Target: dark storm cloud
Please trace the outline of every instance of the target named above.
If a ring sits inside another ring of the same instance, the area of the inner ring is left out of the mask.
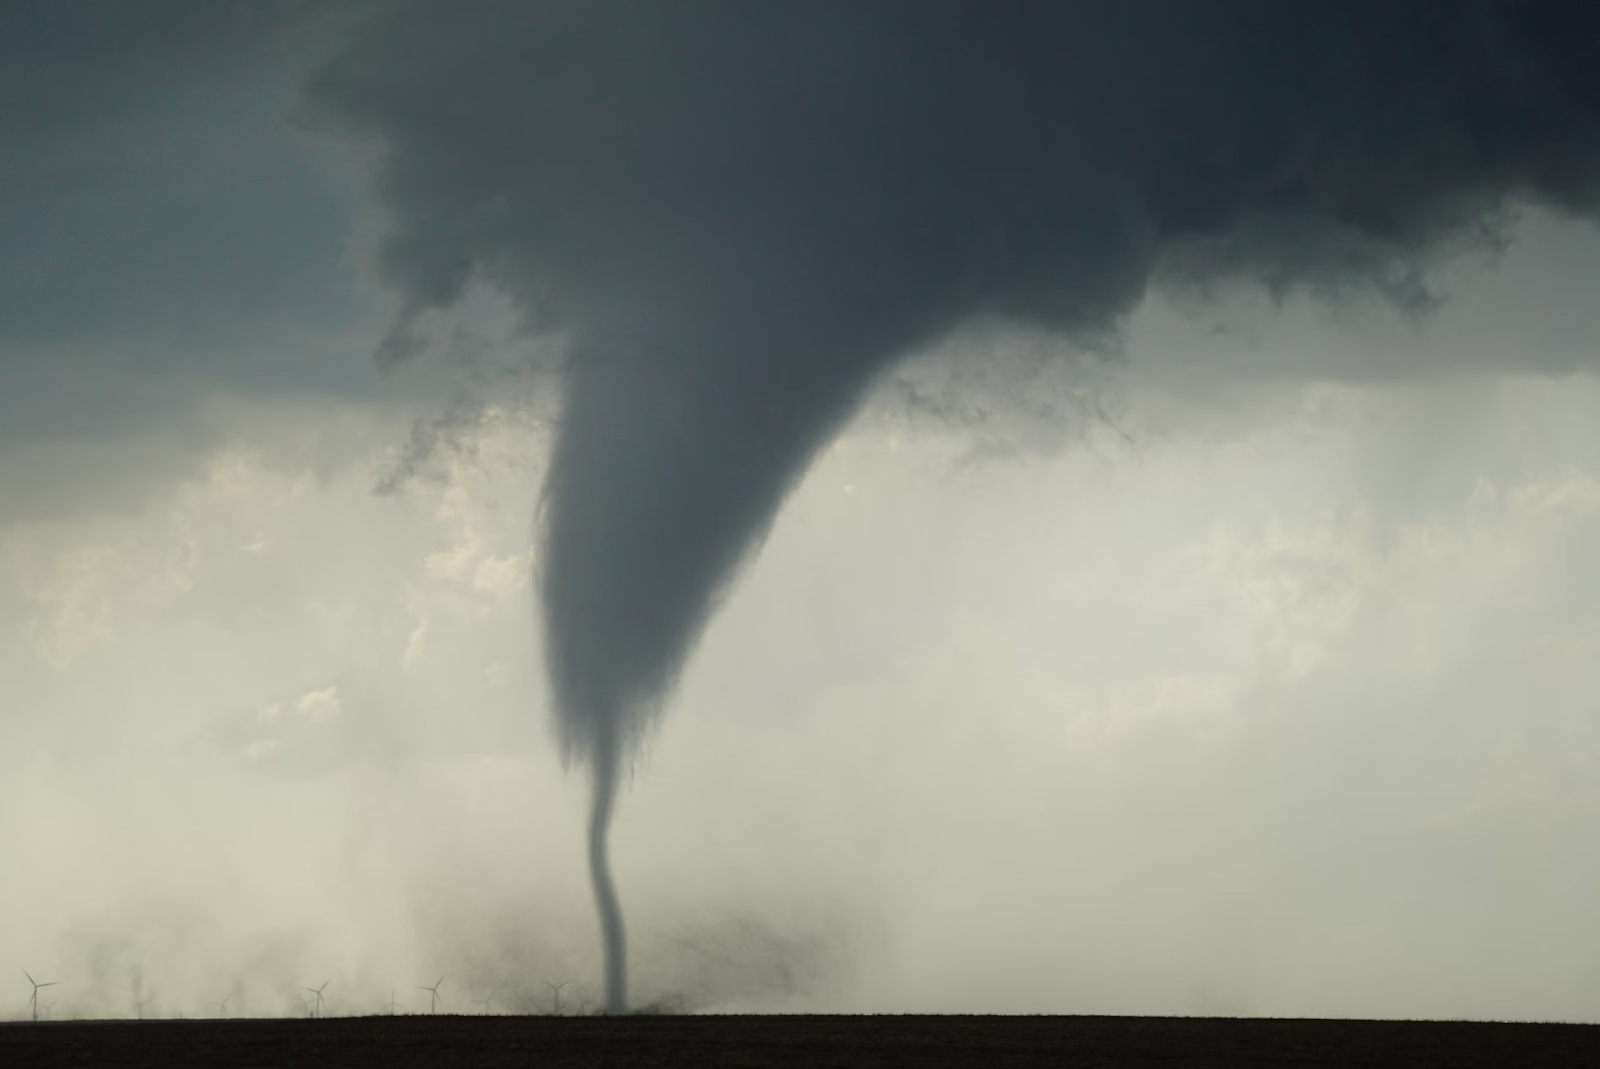
[[[330,21],[300,3],[116,2],[22,2],[0,6],[0,310],[0,369],[11,383],[0,402],[7,437],[90,431],[171,410],[186,386],[201,382],[272,387],[294,382],[343,385],[360,380],[305,342],[308,335],[333,331],[351,317],[351,273],[342,263],[353,197],[289,124],[297,69],[313,57]]]
[[[1600,11],[1572,3],[1124,0],[1063,5],[930,2],[825,4],[653,3],[414,3],[383,10],[313,82],[313,105],[330,124],[375,140],[384,150],[379,189],[396,217],[382,266],[407,303],[379,355],[393,361],[419,349],[427,313],[454,304],[474,278],[509,291],[533,327],[566,337],[565,409],[545,490],[542,584],[551,677],[566,745],[595,765],[600,837],[618,762],[659,707],[723,589],[819,446],[852,412],[867,385],[896,359],[977,318],[1016,322],[1085,341],[1108,337],[1155,280],[1202,287],[1227,276],[1260,280],[1273,291],[1373,287],[1405,305],[1426,304],[1430,257],[1498,239],[1509,208],[1523,199],[1589,214],[1600,196],[1600,69],[1589,62]]]

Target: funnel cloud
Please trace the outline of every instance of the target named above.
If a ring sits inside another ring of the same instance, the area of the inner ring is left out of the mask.
[[[1445,256],[1496,243],[1520,205],[1592,216],[1600,205],[1600,76],[1591,60],[1600,11],[1566,2],[1424,2],[1123,0],[1056,5],[924,1],[838,4],[632,3],[412,3],[371,13],[310,83],[309,115],[381,147],[380,190],[392,217],[381,269],[404,303],[379,355],[390,363],[426,348],[428,318],[483,282],[512,296],[530,332],[559,339],[565,403],[542,499],[540,581],[550,683],[565,751],[592,772],[591,868],[606,946],[607,1008],[627,1008],[622,918],[605,853],[620,766],[659,713],[708,619],[806,467],[886,368],[975,319],[1023,325],[1088,345],[1105,341],[1153,285],[1205,289],[1230,278],[1262,283],[1270,292],[1374,290],[1409,308],[1430,303],[1429,268]]]

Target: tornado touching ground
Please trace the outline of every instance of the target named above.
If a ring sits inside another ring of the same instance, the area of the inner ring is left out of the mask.
[[[416,2],[367,8],[309,85],[308,115],[380,147],[380,191],[392,216],[380,266],[404,304],[379,356],[396,360],[424,346],[428,313],[454,305],[470,283],[493,285],[513,298],[531,332],[559,340],[564,407],[543,492],[539,570],[550,682],[563,744],[592,774],[591,868],[604,938],[607,1009],[627,1008],[623,922],[605,851],[620,765],[654,721],[724,590],[757,549],[791,487],[885,368],[971,320],[1023,325],[1079,340],[1106,338],[1154,284],[1198,288],[1226,278],[1260,282],[1271,292],[1375,290],[1406,306],[1429,303],[1428,269],[1442,256],[1496,243],[1522,204],[1593,216],[1600,201],[1600,7],[1557,0],[1296,0],[1095,0],[1066,4],[910,0],[833,3],[640,2],[484,3]]]

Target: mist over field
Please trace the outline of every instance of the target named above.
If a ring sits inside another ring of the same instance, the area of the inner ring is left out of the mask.
[[[408,132],[434,114],[340,49],[351,20],[377,55],[410,55],[416,40],[362,27],[358,7],[306,19],[294,5],[244,5],[241,23],[178,3],[166,23],[85,3],[59,24],[38,4],[0,67],[35,103],[0,113],[0,165],[24,179],[0,191],[0,834],[0,1018],[27,1018],[31,973],[47,1017],[303,1015],[305,989],[326,982],[326,1013],[424,1012],[441,974],[442,1013],[556,1012],[597,1012],[609,1003],[584,834],[596,762],[616,760],[610,859],[627,921],[628,1005],[672,1011],[1114,1013],[1600,1020],[1600,931],[1592,906],[1600,800],[1600,376],[1600,232],[1574,207],[1520,191],[1498,206],[1491,238],[1432,251],[1394,286],[1263,287],[1251,271],[1105,289],[1110,329],[1079,308],[894,330],[892,351],[795,437],[816,452],[808,466],[775,447],[771,479],[739,469],[774,516],[730,507],[730,534],[682,590],[660,577],[684,545],[654,541],[648,522],[614,536],[661,613],[618,654],[582,613],[564,646],[549,629],[599,588],[627,615],[592,533],[618,530],[582,482],[551,481],[563,458],[611,487],[648,486],[608,424],[571,454],[572,341],[531,328],[522,262],[470,275],[436,302],[424,248],[482,256],[484,239],[418,207],[476,187],[466,170],[400,189]],[[390,122],[388,148],[331,127],[329,100]],[[767,306],[802,340],[856,341],[808,319],[822,302]],[[696,305],[682,338],[747,340]],[[655,289],[636,287],[575,317],[655,307]],[[590,583],[551,593],[553,543]],[[573,528],[551,535],[552,485],[577,503]],[[864,273],[864,292],[948,295]],[[695,460],[720,479],[723,440]]]

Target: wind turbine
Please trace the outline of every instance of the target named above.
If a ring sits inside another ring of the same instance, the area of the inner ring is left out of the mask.
[[[475,1004],[482,1006],[485,1015],[490,1015],[492,1012],[492,999],[486,999],[482,1000],[473,1000]]]
[[[219,1007],[219,1015],[224,1018],[227,1017],[227,1006],[233,996],[231,995],[220,1001],[214,1001],[208,1004]]]
[[[324,982],[323,986],[315,988],[305,987],[302,989],[313,993],[315,997],[316,1011],[314,1015],[319,1017],[322,1016],[323,1002],[323,996],[322,992],[331,981],[331,979]]]
[[[136,1008],[137,1016],[139,1020],[143,1019],[143,1009],[154,1000],[153,996],[142,999],[135,998],[134,1001]]]
[[[547,980],[543,981],[552,991],[552,1015],[560,1015],[560,997],[561,991],[571,980],[565,980],[558,984],[554,984]]]
[[[304,996],[297,996],[302,1002],[307,1017],[312,1016],[312,1008],[316,1000],[313,998],[308,998]]]
[[[42,987],[57,986],[60,982],[37,982],[23,969],[24,974],[34,989],[30,1000],[32,1020],[38,1022],[38,992]]]
[[[394,1015],[396,1009],[401,1008],[394,998],[395,991],[391,989],[391,999],[384,1005],[390,1016]]]
[[[442,975],[433,987],[428,987],[419,985],[419,989],[431,992],[430,1009],[430,1013],[436,1013],[436,1005],[438,1001],[442,1001],[442,996],[438,994],[438,989],[442,984],[446,976]]]

